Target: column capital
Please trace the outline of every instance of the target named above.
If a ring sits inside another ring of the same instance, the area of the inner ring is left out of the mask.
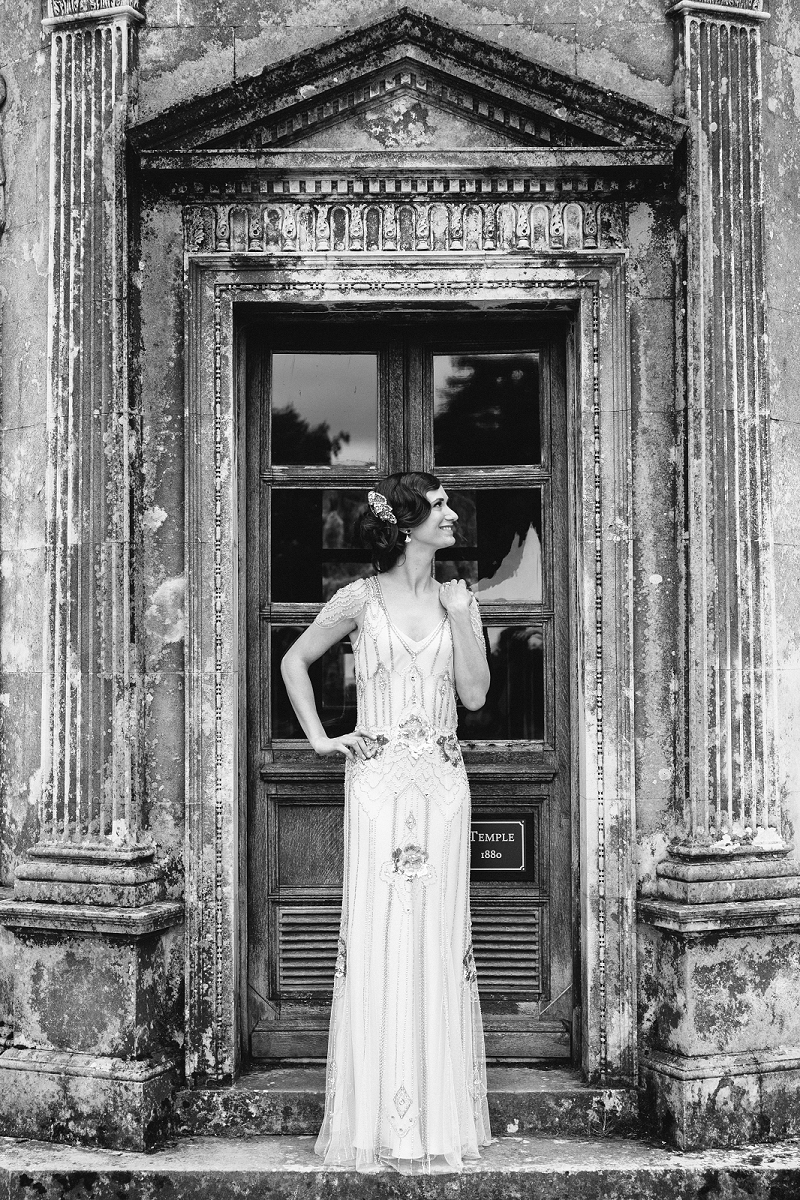
[[[709,2],[702,0],[679,0],[667,12],[666,16],[678,16],[684,14],[730,22],[763,22],[768,20],[770,15],[762,6],[763,0],[716,0]]]
[[[42,27],[44,31],[53,32],[86,22],[101,23],[124,20],[135,23],[144,22],[143,0],[48,0],[48,15],[42,19]]]

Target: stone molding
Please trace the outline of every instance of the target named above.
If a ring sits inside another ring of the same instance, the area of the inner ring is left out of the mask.
[[[312,253],[465,252],[539,250],[543,252],[615,249],[624,244],[625,206],[587,202],[487,204],[476,199],[476,203],[436,203],[427,201],[403,204],[369,202],[340,204],[302,204],[186,206],[184,210],[185,246],[189,253]]]
[[[46,1073],[54,1072],[66,1076],[84,1077],[92,1080],[105,1079],[136,1083],[144,1083],[174,1073],[175,1063],[168,1059],[124,1059],[73,1051],[12,1047],[0,1051],[0,1070]]]
[[[769,392],[765,314],[760,52],[760,7],[683,2],[670,10],[680,22],[684,114],[689,123],[687,166],[686,308],[685,547],[683,598],[687,639],[683,654],[686,689],[680,699],[686,739],[686,776],[678,784],[685,796],[685,843],[678,851],[712,853],[723,860],[736,850],[771,854],[783,846],[774,743],[776,718],[774,585],[773,581],[770,476]]]
[[[576,481],[576,618],[574,670],[583,739],[579,754],[583,870],[583,1054],[588,1078],[631,1081],[636,1074],[633,848],[634,844],[630,587],[628,396],[624,249],[478,257],[450,247],[433,258],[415,251],[401,257],[384,249],[369,256],[348,255],[323,271],[314,252],[285,258],[262,252],[249,257],[228,251],[192,251],[198,241],[187,223],[186,267],[187,279],[186,339],[189,346],[187,440],[187,808],[186,885],[189,957],[187,980],[187,1077],[225,1079],[235,1071],[237,1040],[235,932],[238,921],[236,839],[240,781],[235,769],[239,731],[240,618],[232,599],[239,593],[237,444],[239,424],[233,367],[234,307],[251,303],[368,300],[523,300],[572,306],[575,316],[579,366],[571,417]],[[614,846],[614,868],[607,868],[606,845]],[[208,709],[213,696],[213,723],[200,718]]]
[[[732,934],[762,930],[779,930],[783,933],[800,929],[800,896],[796,888],[793,895],[774,898],[760,896],[754,899],[737,899],[733,901],[689,903],[682,899],[674,901],[659,897],[639,900],[637,907],[640,920],[656,928],[684,935]]]
[[[684,1081],[703,1079],[716,1076],[728,1076],[736,1078],[746,1075],[768,1072],[800,1072],[800,1051],[794,1049],[788,1050],[755,1049],[747,1054],[727,1053],[700,1055],[688,1057],[675,1053],[656,1051],[648,1054],[642,1065],[663,1075]]]
[[[181,901],[158,901],[138,907],[64,904],[13,899],[0,902],[0,923],[17,931],[47,930],[85,934],[119,934],[134,940],[180,924],[184,918],[184,908]]]
[[[502,113],[502,126],[512,138],[520,136],[519,123],[551,134],[551,140],[576,145],[624,147],[633,151],[642,146],[674,147],[683,135],[682,123],[628,97],[560,72],[405,6],[389,16],[270,66],[259,75],[244,78],[211,94],[178,105],[132,129],[131,140],[136,151],[212,149],[245,141],[260,128],[285,131],[277,136],[300,145],[307,129],[312,135],[320,122],[344,116],[376,85],[404,74],[421,79],[430,79],[439,92],[445,88],[454,111],[478,126],[484,124],[490,108]]]

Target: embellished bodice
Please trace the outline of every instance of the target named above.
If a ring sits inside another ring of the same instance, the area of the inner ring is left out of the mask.
[[[373,736],[390,736],[402,726],[406,737],[424,736],[433,731],[454,735],[457,723],[456,698],[453,664],[453,642],[447,613],[423,640],[415,641],[399,631],[388,614],[377,577],[355,581],[340,590],[318,615],[317,621],[329,626],[346,619],[356,619],[363,612],[361,628],[354,642],[354,662],[357,696],[358,729]],[[473,629],[482,647],[483,640],[477,603],[471,604]]]
[[[369,595],[359,636],[354,645],[354,656],[359,728],[371,734],[388,732],[414,713],[422,722],[442,730],[455,730],[457,722],[455,693],[453,679],[453,649],[449,623],[446,614],[424,639],[415,641],[400,633],[391,620],[382,601],[377,580],[366,580]]]

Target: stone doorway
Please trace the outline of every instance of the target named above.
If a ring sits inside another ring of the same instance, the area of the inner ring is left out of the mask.
[[[481,599],[494,682],[482,713],[460,713],[460,729],[473,792],[472,921],[489,1057],[500,1061],[571,1061],[578,990],[572,983],[578,938],[570,755],[569,549],[566,372],[569,315],[500,304],[469,309],[391,303],[289,311],[249,306],[242,331],[247,471],[246,557],[248,714],[247,1023],[243,1030],[243,1055],[253,1060],[324,1059],[338,930],[342,861],[342,772],[310,755],[284,692],[277,665],[285,649],[339,586],[372,570],[354,532],[367,490],[388,468],[431,469],[440,476],[459,515],[460,545],[438,564],[439,579],[465,577]],[[346,642],[321,663],[315,680],[322,719],[332,731],[349,731],[355,723],[350,643]]]

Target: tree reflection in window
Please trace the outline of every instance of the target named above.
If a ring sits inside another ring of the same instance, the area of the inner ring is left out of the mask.
[[[435,461],[438,466],[535,464],[541,460],[539,355],[534,352],[477,352],[457,355],[434,355],[434,427]]]
[[[543,740],[545,736],[545,715],[543,627],[532,626],[491,626],[485,629],[488,645],[491,674],[491,683],[484,708],[474,712],[459,708],[459,737],[468,740]]]

